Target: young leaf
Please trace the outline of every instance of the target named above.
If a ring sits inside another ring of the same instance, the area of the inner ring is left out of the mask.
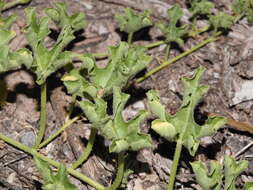
[[[57,23],[60,28],[70,27],[75,31],[79,30],[83,28],[87,25],[86,18],[84,13],[76,13],[72,15],[68,15],[67,10],[66,4],[62,3],[55,3],[55,8],[50,8],[46,9],[46,12],[49,17],[56,23]]]
[[[169,9],[168,10],[168,14],[170,21],[168,24],[161,23],[156,26],[162,31],[162,32],[165,36],[166,40],[165,39],[166,43],[175,42],[179,44],[181,46],[183,46],[184,42],[185,41],[181,38],[186,34],[187,34],[187,25],[185,25],[178,27],[177,25],[180,19],[183,15],[183,11],[182,10],[178,4],[175,4],[174,6]]]
[[[185,147],[186,147],[192,156],[194,156],[198,148],[200,142],[200,138],[204,136],[209,136],[215,133],[218,128],[226,123],[225,119],[221,117],[209,117],[206,123],[202,127],[195,123],[194,118],[194,111],[195,107],[198,103],[203,95],[207,92],[209,86],[203,85],[199,85],[199,81],[202,75],[205,70],[203,67],[199,67],[196,71],[192,78],[183,78],[182,80],[184,84],[185,90],[182,104],[179,110],[175,115],[171,115],[165,111],[165,107],[161,105],[157,92],[154,91],[150,91],[147,93],[149,106],[152,113],[154,113],[159,119],[152,122],[151,128],[155,131],[160,135],[170,141],[176,141],[180,139]]]
[[[48,27],[49,21],[50,23],[50,18],[48,17],[37,18],[35,12],[35,8],[30,8],[26,9],[27,24],[26,31],[27,38],[32,48],[34,56],[34,60],[32,64],[31,69],[36,73],[37,77],[36,83],[43,84],[48,76],[71,61],[72,59],[72,53],[68,51],[64,51],[65,46],[71,42],[75,38],[73,34],[76,29],[79,29],[79,27],[72,26],[75,22],[76,17],[80,18],[78,15],[74,16],[68,16],[66,12],[62,13],[66,9],[62,3],[57,3],[55,9],[49,9],[52,11],[53,10],[61,16],[62,16],[60,24],[61,30],[56,42],[51,49],[45,47],[44,42],[45,38],[49,35],[50,31]]]
[[[225,172],[225,185],[224,190],[236,190],[235,185],[236,179],[248,166],[248,162],[244,160],[237,162],[236,162],[234,158],[231,157],[226,155],[225,157],[224,166],[225,164],[225,169],[224,174]]]
[[[139,14],[136,14],[133,10],[129,8],[124,8],[125,14],[121,15],[122,14],[116,14],[115,16],[115,20],[119,23],[120,27],[120,30],[125,32],[128,33],[133,33],[145,27],[153,25],[150,17],[150,11],[147,11],[147,10]]]
[[[191,8],[189,10],[192,12],[193,16],[193,17],[199,15],[207,15],[211,14],[211,8],[212,10],[215,6],[214,3],[211,2],[207,0],[192,0],[191,3]]]
[[[6,17],[0,17],[0,73],[5,72],[10,70],[14,70],[20,68],[22,64],[26,65],[28,67],[30,66],[33,60],[31,53],[27,50],[25,49],[21,49],[15,52],[10,49],[9,44],[11,41],[15,36],[15,32],[10,30],[10,28],[13,23],[16,19],[16,15],[11,15],[11,16],[4,18]]]
[[[223,177],[222,172],[222,168],[218,161],[211,161],[210,169],[208,172],[208,168],[200,161],[196,161],[191,163],[192,168],[196,177],[197,182],[201,187],[204,190],[219,190],[221,189],[222,179]]]
[[[232,8],[235,13],[240,16],[245,16],[248,20],[249,22],[253,22],[253,0],[234,0],[232,6]]]
[[[95,68],[92,70],[90,80],[91,83],[94,84],[104,91],[105,95],[111,94],[113,87],[118,86],[116,87],[123,88],[127,83],[127,82],[139,72],[146,67],[149,62],[151,61],[151,57],[145,54],[145,48],[141,46],[133,46],[129,47],[128,43],[122,42],[118,46],[114,47],[110,47],[109,52],[110,56],[109,57],[109,62],[105,68],[100,68],[95,65]]]
[[[140,123],[145,119],[148,113],[146,111],[142,111],[133,119],[126,122],[122,116],[122,112],[129,97],[130,96],[121,92],[119,87],[113,87],[113,115],[108,116],[106,112],[107,108],[105,101],[101,99],[95,99],[95,103],[90,103],[92,102],[86,100],[79,103],[86,116],[92,124],[92,126],[98,129],[104,137],[112,141],[112,142],[109,148],[110,152],[116,152],[118,153],[123,151],[130,150],[136,151],[140,149],[152,146],[152,141],[149,135],[144,134],[140,133],[139,128]]]
[[[220,29],[227,29],[231,27],[234,23],[235,18],[232,16],[226,13],[222,12],[219,12],[215,15],[210,15],[209,17],[209,21],[213,28],[214,28],[215,32],[216,32]]]
[[[70,182],[67,176],[67,172],[66,168],[62,163],[60,166],[58,171],[56,175],[54,175],[48,163],[38,158],[34,157],[35,161],[35,163],[42,176],[44,180],[44,183],[42,187],[43,190],[78,190],[76,186],[70,183]]]

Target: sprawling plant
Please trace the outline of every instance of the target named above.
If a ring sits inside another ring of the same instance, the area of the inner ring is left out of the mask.
[[[29,67],[37,76],[36,80],[37,84],[41,85],[41,108],[40,127],[39,131],[34,147],[38,148],[43,138],[46,127],[46,99],[47,94],[46,85],[46,81],[47,77],[61,68],[72,61],[72,52],[68,51],[64,49],[74,38],[74,32],[80,29],[86,24],[85,17],[83,13],[79,13],[71,15],[68,15],[65,4],[61,3],[56,3],[54,8],[50,8],[46,10],[48,16],[40,17],[36,16],[35,8],[29,8],[25,9],[27,21],[27,25],[25,30],[26,36],[31,47],[33,56],[33,62]],[[55,24],[59,26],[60,30],[58,37],[53,47],[46,47],[45,40],[51,32],[50,33],[49,24],[53,20]]]
[[[224,190],[236,190],[235,184],[236,180],[236,179],[248,166],[248,162],[244,160],[237,162],[236,161],[233,157],[226,155],[225,154],[224,164],[223,162],[224,168],[224,172],[223,170],[223,166],[217,161],[211,161],[210,165],[210,169],[208,169],[206,165],[205,166],[203,162],[199,161],[192,162],[191,165],[195,174],[197,182],[199,183],[203,190],[220,190],[222,186]],[[252,183],[249,182],[245,184],[244,189],[246,190],[252,189],[253,187]],[[223,179],[225,176],[224,185],[223,183]]]
[[[150,17],[151,12],[147,10],[139,14],[136,14],[133,10],[129,8],[125,8],[124,13],[125,14],[116,14],[115,16],[115,20],[119,23],[120,29],[123,33],[124,32],[128,33],[128,43],[131,44],[132,42],[133,34],[143,28],[152,25],[152,21]]]
[[[208,117],[204,125],[200,126],[194,120],[194,110],[202,97],[208,91],[208,86],[198,84],[205,69],[201,66],[197,69],[191,78],[182,78],[185,89],[181,106],[175,115],[169,114],[160,102],[158,92],[151,89],[147,94],[149,110],[141,110],[133,119],[125,120],[122,115],[130,95],[123,92],[135,75],[142,70],[150,63],[152,58],[145,53],[147,49],[163,44],[167,45],[165,56],[166,61],[137,80],[139,82],[172,63],[188,55],[209,43],[217,40],[222,31],[230,28],[236,21],[245,16],[248,20],[252,20],[252,0],[235,0],[232,7],[235,13],[235,17],[221,11],[213,12],[214,3],[207,0],[189,0],[192,17],[188,20],[193,23],[189,25],[183,25],[179,22],[183,15],[183,11],[178,4],[173,5],[168,11],[169,22],[156,25],[164,34],[164,40],[143,46],[133,44],[133,34],[143,28],[152,25],[151,12],[147,11],[137,14],[131,8],[126,8],[124,14],[116,14],[115,19],[118,23],[121,31],[128,33],[128,43],[122,42],[115,46],[109,48],[108,52],[102,55],[108,57],[108,63],[103,67],[98,66],[96,62],[96,55],[86,53],[80,54],[66,50],[66,46],[75,38],[74,33],[86,25],[85,15],[81,13],[69,14],[64,3],[56,3],[53,8],[45,9],[46,16],[41,17],[37,16],[35,8],[29,8],[25,10],[27,23],[24,31],[28,41],[30,49],[22,48],[15,51],[10,48],[10,43],[16,34],[11,29],[11,25],[15,22],[16,16],[0,17],[0,74],[12,70],[19,69],[24,66],[36,74],[36,83],[41,86],[41,103],[40,126],[34,147],[30,148],[0,133],[0,139],[34,156],[35,163],[44,179],[43,190],[61,189],[66,190],[77,190],[77,187],[69,182],[68,173],[92,186],[98,190],[115,190],[120,187],[122,180],[126,181],[127,171],[124,179],[125,155],[126,151],[137,151],[143,148],[152,147],[152,140],[149,134],[142,133],[139,126],[151,113],[157,117],[151,124],[151,128],[167,140],[177,143],[172,166],[168,190],[173,190],[174,182],[182,148],[185,147],[189,152],[191,156],[195,156],[202,137],[214,134],[227,121],[222,117]],[[68,93],[72,95],[82,109],[84,114],[91,124],[91,133],[85,149],[79,158],[69,167],[40,154],[37,150],[48,144],[71,124],[77,120],[78,116],[72,119],[69,118],[71,114],[67,117],[66,122],[58,131],[43,142],[46,125],[47,78],[53,73],[64,67],[66,72],[61,79],[67,89]],[[109,187],[105,187],[75,170],[90,156],[97,132],[109,141],[109,152],[118,154],[118,167],[116,176],[113,183]],[[236,177],[247,167],[247,163],[243,161],[236,163],[234,159],[225,156],[224,168],[217,162],[211,162],[210,171],[201,161],[191,163],[197,181],[204,190],[219,190],[224,186],[224,190],[234,190]],[[186,37],[194,37],[213,30],[210,37],[175,57],[168,60],[171,43],[177,43],[180,47],[184,46]],[[59,29],[59,33],[52,46],[47,46],[46,42],[51,32],[49,26],[54,23]],[[0,12],[18,4],[27,3],[31,0],[15,0],[7,3],[0,0]],[[0,80],[0,106],[6,97],[6,84]],[[204,28],[198,28],[197,24],[199,19],[208,21]],[[72,58],[79,59],[82,63],[80,67],[76,67],[72,62]],[[245,184],[244,189],[248,190],[253,188],[252,182]],[[49,164],[57,168],[56,175]],[[112,106],[108,100],[112,99]]]
[[[208,89],[208,85],[199,85],[200,78],[205,70],[203,67],[199,67],[196,71],[192,78],[181,78],[185,88],[182,104],[180,108],[175,115],[171,115],[166,111],[164,106],[160,102],[159,97],[157,92],[153,90],[149,91],[147,95],[151,112],[159,118],[152,122],[151,128],[164,138],[169,141],[173,141],[177,142],[176,151],[174,155],[172,170],[169,183],[168,190],[172,190],[173,188],[176,171],[182,148],[182,146],[186,147],[190,154],[194,156],[198,148],[200,141],[201,137],[209,136],[215,133],[220,127],[226,123],[225,119],[221,117],[208,117],[207,121],[203,126],[199,126],[194,120],[194,110],[196,106],[199,102],[202,96],[206,93]]]
[[[88,95],[92,97],[101,97],[106,96],[112,94],[112,89],[116,86],[122,89],[126,86],[128,81],[133,78],[136,74],[145,68],[151,61],[151,57],[145,54],[146,47],[138,46],[133,46],[129,47],[128,43],[122,42],[117,46],[109,48],[109,61],[105,67],[101,68],[96,65],[94,58],[88,55],[82,58],[85,64],[79,68],[75,68],[71,69],[68,73],[64,75],[62,79],[70,94],[74,94],[81,97]]]

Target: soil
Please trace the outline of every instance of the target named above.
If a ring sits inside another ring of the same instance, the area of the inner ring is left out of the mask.
[[[249,161],[249,168],[237,179],[237,186],[239,190],[246,181],[253,181],[252,173],[253,159],[252,161],[253,147],[244,148],[248,145],[252,145],[253,117],[253,66],[253,26],[244,19],[232,27],[230,31],[216,41],[209,44],[197,51],[153,75],[141,83],[133,86],[128,91],[133,97],[123,114],[126,119],[133,117],[138,110],[146,108],[146,101],[145,92],[150,89],[157,89],[160,93],[162,102],[171,114],[175,113],[181,104],[183,88],[180,78],[184,76],[190,76],[200,64],[207,69],[201,82],[209,85],[210,89],[196,110],[196,121],[201,123],[205,117],[205,113],[213,113],[225,116],[231,119],[230,125],[227,125],[212,137],[203,138],[196,157],[191,157],[185,149],[181,156],[175,189],[201,189],[196,183],[189,162],[200,159],[208,163],[211,160],[223,160],[226,154],[235,156],[237,160],[245,159]],[[187,10],[185,1],[171,0],[82,0],[65,0],[70,12],[85,12],[89,25],[82,31],[77,34],[77,38],[68,48],[79,53],[83,52],[98,53],[105,52],[108,46],[112,46],[118,44],[120,40],[126,40],[126,34],[120,32],[117,24],[114,20],[114,14],[120,12],[126,7],[130,7],[137,11],[141,11],[145,9],[151,9],[153,13],[152,17],[155,22],[166,21],[166,10],[177,1],[184,9],[185,15],[182,21],[186,22],[190,14]],[[0,111],[0,132],[29,146],[33,145],[39,122],[39,106],[40,90],[38,85],[34,82],[35,76],[23,68],[0,76],[6,82],[8,89],[8,96],[7,101]],[[170,171],[175,144],[168,142],[153,132],[150,128],[150,122],[146,121],[142,126],[142,130],[151,134],[154,145],[154,149],[145,149],[137,153],[129,152],[127,156],[127,168],[133,170],[127,181],[122,185],[122,189],[135,190],[165,190]],[[0,190],[41,189],[42,179],[35,166],[32,157],[19,150],[12,147],[0,140]],[[80,120],[65,131],[62,135],[40,151],[51,158],[69,165],[79,157],[85,147],[90,131],[88,121]],[[78,170],[107,187],[113,180],[116,168],[115,155],[108,153],[107,142],[100,136],[98,136],[91,155],[86,163]],[[49,88],[47,104],[47,126],[46,137],[55,132],[64,122],[71,99],[60,80],[62,71],[49,77]],[[22,33],[22,29],[25,25],[24,7],[36,7],[39,15],[44,15],[43,10],[51,6],[57,0],[33,0],[30,4],[15,7],[4,12],[4,15],[17,14],[18,18],[12,29],[18,34],[11,44],[11,49],[18,49],[27,45],[27,41]],[[143,29],[134,35],[134,42],[140,44],[147,44],[158,40],[161,36],[160,30],[151,27]],[[147,67],[147,71],[159,65],[164,55],[165,47],[162,45],[147,51],[153,58],[151,64]],[[189,48],[208,37],[208,32],[193,40],[189,39],[182,50],[173,46],[170,57],[174,56]],[[230,12],[231,0],[215,1],[216,8]],[[72,183],[76,184],[80,190],[88,190],[95,189],[70,176]],[[54,40],[49,38],[47,43],[49,44]],[[75,113],[81,112],[76,108]],[[99,60],[104,63],[107,60]]]

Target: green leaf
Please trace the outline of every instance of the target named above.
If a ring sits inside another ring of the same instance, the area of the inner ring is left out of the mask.
[[[55,7],[56,8],[50,8],[46,9],[46,12],[49,17],[56,23],[58,24],[60,28],[63,28],[71,26],[71,28],[75,31],[79,30],[83,28],[87,25],[86,18],[84,13],[77,13],[70,15],[67,13],[67,9],[66,4],[57,2],[59,3],[54,3]]]
[[[68,93],[73,95],[83,97],[87,97],[87,95],[90,97],[97,97],[98,92],[98,88],[90,83],[88,80],[86,80],[82,74],[82,69],[73,68],[70,72],[65,74],[62,78],[61,80],[63,81],[65,86],[67,89]]]
[[[13,31],[9,31],[4,29],[0,29],[0,73],[5,72],[10,70],[14,70],[20,68],[22,65],[23,64],[27,66],[29,68],[32,63],[33,59],[30,51],[26,49],[21,49],[15,52],[11,51],[9,47],[9,42],[15,37],[15,33]]]
[[[13,14],[13,15],[6,17],[4,17],[0,16],[0,29],[9,30],[11,26],[15,21],[17,17],[17,16]]]
[[[91,73],[90,82],[94,84],[104,91],[105,95],[112,94],[112,88],[116,86],[122,88],[127,84],[127,82],[139,72],[147,66],[151,60],[151,57],[145,54],[145,48],[141,46],[133,46],[129,47],[128,43],[122,42],[116,47],[110,47],[109,52],[109,62],[105,68],[100,68],[95,65],[95,67]]]
[[[253,190],[253,182],[246,182],[244,185],[243,190]]]
[[[214,3],[211,2],[207,0],[192,0],[191,3],[191,8],[189,10],[192,12],[193,16],[202,15],[207,15],[211,14],[211,9],[212,9],[215,7]]]
[[[153,91],[149,91],[147,94],[149,106],[152,113],[156,115],[159,119],[152,122],[151,128],[155,131],[160,135],[170,141],[176,141],[180,139],[188,150],[192,156],[194,156],[198,148],[200,142],[200,138],[204,136],[209,136],[215,133],[217,129],[226,123],[225,119],[221,117],[209,117],[206,123],[202,127],[195,123],[194,118],[194,110],[201,98],[208,90],[208,86],[204,85],[199,85],[200,78],[205,70],[203,67],[199,67],[196,71],[192,78],[182,78],[183,83],[185,88],[182,104],[178,111],[175,115],[171,115],[168,113],[166,113],[164,106],[162,106],[159,100],[157,93]]]
[[[196,177],[197,182],[201,187],[204,190],[219,190],[221,189],[222,179],[223,177],[222,172],[222,168],[218,161],[211,161],[210,169],[208,172],[208,168],[200,161],[196,161],[191,163],[192,168]]]
[[[225,167],[224,174],[225,172],[225,185],[224,190],[236,190],[235,185],[236,179],[248,166],[248,162],[244,160],[238,162],[237,163],[235,159],[227,155],[225,155],[225,159],[224,163]]]
[[[181,38],[183,37],[187,34],[188,26],[186,25],[180,26],[178,27],[177,25],[179,21],[183,15],[183,11],[182,10],[178,4],[174,4],[169,10],[168,8],[168,14],[170,21],[168,24],[161,23],[156,26],[161,30],[161,31],[164,35],[166,39],[166,43],[168,43],[175,42],[181,46],[183,46],[184,42],[185,41]]]
[[[87,100],[84,100],[78,103],[86,116],[92,124],[93,126],[94,127],[101,131],[104,126],[109,120],[110,119],[108,115],[107,114],[107,104],[103,99],[99,98],[95,98],[94,103],[91,102]]]
[[[232,4],[232,8],[235,13],[240,16],[245,16],[247,18],[249,22],[253,22],[253,0],[234,0]]]
[[[219,12],[215,15],[210,15],[209,17],[209,21],[213,28],[214,28],[215,32],[216,32],[220,29],[227,29],[231,27],[234,23],[235,17],[232,16],[224,12]]]
[[[44,44],[45,38],[49,35],[50,31],[48,27],[49,23],[51,19],[47,16],[41,18],[37,18],[34,8],[27,8],[26,11],[27,22],[26,33],[27,38],[32,48],[34,56],[34,60],[31,66],[31,70],[38,76],[36,82],[40,85],[46,81],[47,77],[70,62],[72,61],[72,53],[63,49],[75,38],[73,34],[74,32],[79,26],[71,26],[75,23],[80,19],[78,15],[74,16],[68,16],[65,5],[61,3],[55,4],[56,8],[51,8],[50,10],[60,15],[60,24],[61,30],[56,42],[55,43],[52,48],[47,48]],[[56,19],[58,17],[53,17]]]
[[[113,87],[113,113],[110,117],[106,112],[107,108],[106,102],[100,98],[95,98],[95,104],[87,100],[80,102],[79,103],[86,116],[92,124],[92,126],[98,129],[103,136],[112,142],[109,148],[110,152],[116,152],[118,153],[123,151],[130,150],[136,151],[140,149],[152,146],[152,141],[149,135],[140,133],[139,128],[140,123],[147,117],[148,113],[145,111],[140,111],[138,115],[134,118],[128,121],[125,121],[122,116],[122,112],[129,97],[130,96],[121,92],[119,87]]]
[[[147,11],[147,10],[139,14],[137,14],[130,8],[125,8],[124,11],[125,11],[123,15],[119,14],[116,14],[115,16],[115,20],[119,23],[120,27],[120,30],[125,32],[128,33],[133,33],[145,27],[153,25],[150,17],[150,11]]]
[[[58,171],[56,175],[53,175],[53,173],[48,163],[38,158],[34,157],[35,161],[35,163],[41,174],[44,180],[44,183],[42,187],[43,190],[78,190],[76,186],[70,183],[70,182],[67,176],[67,172],[66,168],[62,163],[60,166]]]

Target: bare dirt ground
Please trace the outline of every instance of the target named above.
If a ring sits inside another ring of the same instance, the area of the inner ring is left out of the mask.
[[[203,120],[203,113],[217,113],[238,121],[253,124],[253,65],[253,27],[245,19],[233,26],[229,32],[221,37],[218,41],[211,43],[197,51],[153,75],[142,83],[134,86],[131,91],[134,97],[132,103],[125,110],[126,117],[131,117],[138,110],[146,107],[146,101],[144,92],[151,88],[159,91],[163,102],[170,113],[175,113],[180,105],[183,88],[180,78],[184,76],[190,76],[195,68],[202,64],[207,69],[201,82],[210,85],[209,91],[196,111],[196,119]],[[126,36],[120,32],[116,23],[113,18],[115,13],[121,11],[126,7],[130,7],[137,11],[152,9],[154,22],[158,22],[166,19],[166,10],[175,2],[186,8],[185,2],[176,0],[69,0],[65,0],[70,12],[83,12],[87,15],[88,25],[69,48],[75,51],[97,53],[105,52],[108,46],[116,45],[121,40],[125,40]],[[6,81],[9,90],[7,102],[0,111],[0,132],[30,146],[34,143],[35,133],[38,129],[39,113],[39,87],[34,83],[34,75],[22,69],[6,73],[0,77]],[[244,147],[252,142],[252,131],[244,132],[245,125],[228,125],[214,136],[203,139],[197,155],[194,159],[185,151],[183,151],[177,177],[176,185],[177,189],[201,189],[196,183],[189,162],[200,158],[205,161],[212,160],[222,160],[225,154],[235,155],[237,159],[245,159],[250,162],[248,170],[238,179],[238,188],[246,181],[253,181],[252,173],[253,159],[252,161],[253,148],[249,148],[244,151],[240,152]],[[122,188],[132,190],[165,190],[170,170],[175,144],[169,143],[150,130],[156,149],[146,149],[136,153],[129,152],[127,159],[127,167],[135,172],[129,176],[128,181]],[[0,141],[0,190],[40,189],[42,180],[35,167],[32,157]],[[42,150],[44,154],[56,160],[69,164],[79,157],[86,143],[90,132],[88,123],[80,121],[71,126],[64,134]],[[110,184],[115,174],[115,155],[109,154],[105,147],[103,138],[99,136],[96,142],[89,160],[79,170],[104,185]],[[47,104],[48,126],[46,136],[57,130],[63,124],[66,113],[66,108],[71,101],[59,78],[59,74],[50,77],[54,82],[49,83],[49,96]],[[22,33],[22,29],[25,25],[24,8],[28,6],[37,7],[38,14],[43,15],[43,9],[51,6],[57,0],[33,0],[30,4],[13,8],[4,12],[7,16],[13,13],[20,15],[12,29],[16,31],[17,36],[12,43],[12,48],[16,49],[28,45]],[[156,41],[161,34],[156,28],[148,28],[137,33],[134,37],[135,43],[146,44]],[[147,69],[148,71],[158,65],[165,50],[165,46],[159,46],[148,51],[154,59]],[[215,1],[217,9],[230,11],[231,0]],[[71,177],[72,182],[76,184],[81,190],[94,189]],[[205,33],[200,39],[187,41],[184,48],[187,49],[209,35]],[[144,131],[148,132],[150,123],[146,122],[143,126]],[[181,50],[174,48],[171,56],[179,54]],[[185,8],[185,19],[189,13]],[[47,39],[49,44],[51,39]]]

